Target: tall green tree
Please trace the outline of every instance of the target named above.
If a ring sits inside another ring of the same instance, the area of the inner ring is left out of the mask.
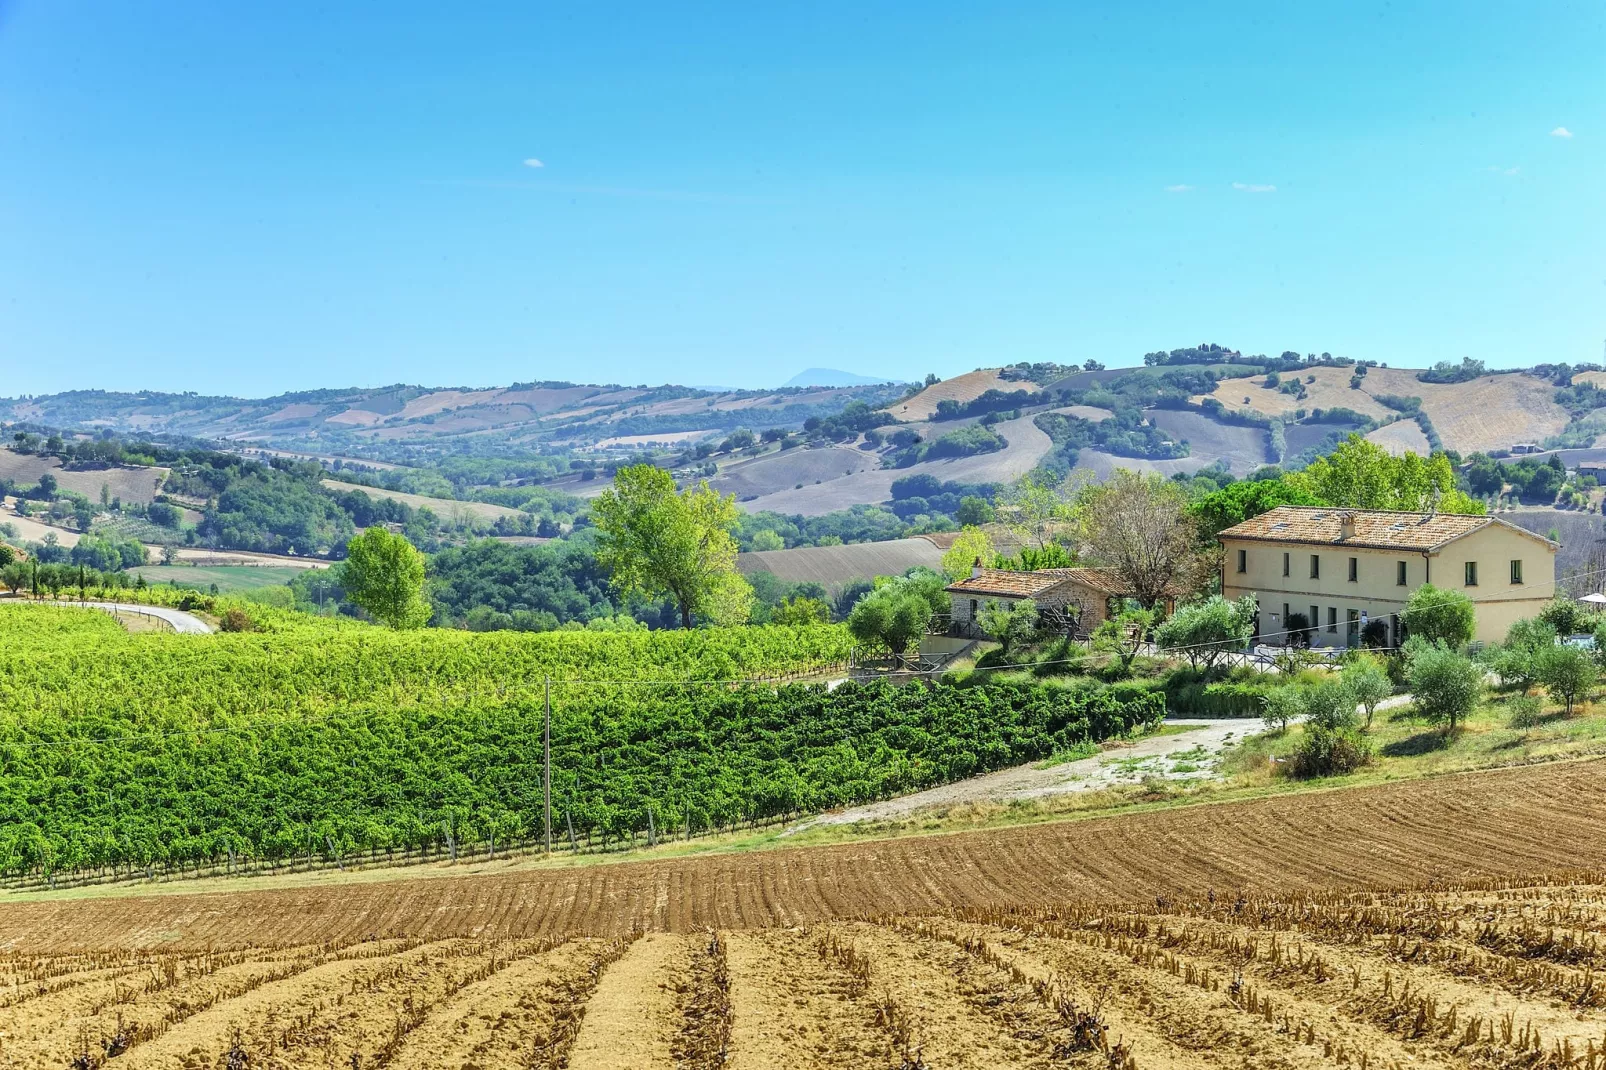
[[[424,557],[404,536],[393,534],[381,527],[372,527],[348,543],[346,561],[342,567],[342,584],[349,599],[386,625],[398,629],[420,628],[428,621],[431,611],[423,596],[425,565]]]
[[[622,593],[671,598],[678,608],[683,628],[690,628],[696,615],[710,616],[719,624],[744,622],[751,607],[751,588],[735,569],[737,543],[732,534],[740,518],[734,495],[720,495],[703,482],[679,492],[669,473],[651,464],[620,468],[611,487],[598,496],[592,507],[592,517],[600,533],[597,558],[610,572],[614,584]]]
[[[1447,456],[1438,452],[1427,458],[1408,451],[1396,458],[1381,447],[1353,433],[1328,456],[1319,458],[1304,470],[1282,477],[1291,487],[1307,492],[1327,504],[1356,508],[1419,511],[1434,509],[1442,513],[1483,514],[1483,504],[1457,489],[1456,476]]]

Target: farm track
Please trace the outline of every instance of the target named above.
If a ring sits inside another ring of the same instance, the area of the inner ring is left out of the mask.
[[[1035,826],[822,847],[462,877],[405,878],[298,889],[9,902],[0,914],[0,948],[40,956],[156,947],[176,951],[345,943],[372,937],[530,939],[584,935],[615,938],[637,930],[678,932],[811,924],[836,918],[1041,905],[1080,899],[1149,901],[1157,894],[1184,896],[1244,889],[1288,894],[1412,885],[1435,879],[1499,878],[1592,868],[1606,862],[1606,762],[1588,761]]]

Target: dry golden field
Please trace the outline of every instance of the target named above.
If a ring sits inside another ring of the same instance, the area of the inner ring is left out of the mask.
[[[1430,446],[1425,434],[1414,420],[1408,418],[1399,420],[1370,432],[1365,438],[1397,456],[1409,451],[1425,457],[1430,451]]]
[[[924,389],[908,399],[890,404],[886,408],[901,422],[927,421],[936,411],[938,403],[944,400],[967,402],[978,397],[989,389],[997,389],[1007,393],[1017,390],[1033,391],[1039,388],[1032,382],[1012,382],[1000,379],[1000,368],[977,370],[951,377]]]
[[[0,916],[0,1067],[196,1068],[835,1067],[1095,1068],[1274,1067],[1606,1068],[1606,947],[1606,859],[1606,762],[1580,762],[1076,822],[788,851],[259,891],[6,902]]]
[[[1555,385],[1523,374],[1491,375],[1464,383],[1438,384],[1420,382],[1414,369],[1370,369],[1358,389],[1350,388],[1350,368],[1320,367],[1283,376],[1284,380],[1314,376],[1304,400],[1263,386],[1265,376],[1222,380],[1211,395],[1230,410],[1250,409],[1265,415],[1291,415],[1298,409],[1344,407],[1378,420],[1394,413],[1375,398],[1377,394],[1422,398],[1422,406],[1447,448],[1465,453],[1505,448],[1521,442],[1538,442],[1561,431],[1568,422],[1568,413],[1554,402]]]

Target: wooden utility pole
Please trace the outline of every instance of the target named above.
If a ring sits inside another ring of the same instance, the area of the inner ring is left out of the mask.
[[[551,714],[550,675],[545,680],[544,753],[544,852],[549,855],[551,851],[552,814],[551,807]]]

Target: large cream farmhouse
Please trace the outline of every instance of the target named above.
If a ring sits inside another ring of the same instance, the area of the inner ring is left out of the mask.
[[[1324,646],[1358,645],[1360,630],[1370,621],[1384,620],[1388,646],[1402,640],[1398,614],[1416,589],[1425,583],[1465,593],[1476,604],[1476,642],[1503,642],[1513,621],[1535,615],[1554,594],[1556,543],[1496,517],[1464,515],[1282,506],[1221,531],[1219,537],[1223,550],[1222,592],[1229,600],[1252,595],[1259,603],[1257,641],[1282,643],[1290,614],[1302,614],[1311,622],[1313,644]]]

